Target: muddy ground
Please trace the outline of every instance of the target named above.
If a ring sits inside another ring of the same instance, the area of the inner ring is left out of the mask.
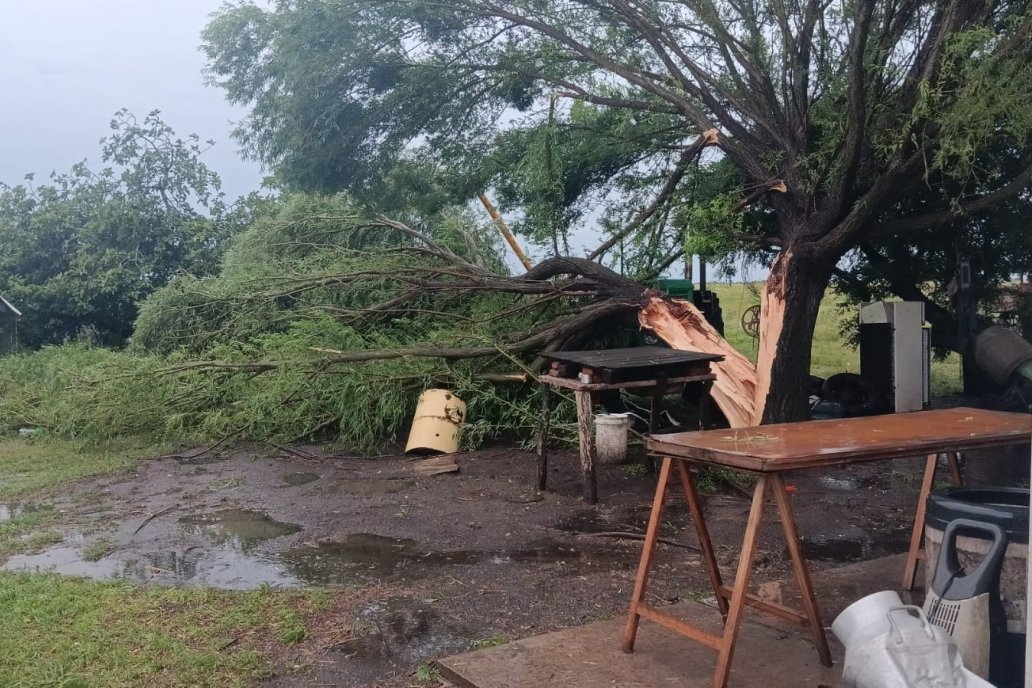
[[[196,458],[170,457],[144,462],[135,472],[86,481],[72,488],[54,506],[62,511],[65,541],[39,553],[10,557],[7,568],[43,569],[102,578],[122,577],[155,584],[249,588],[259,586],[330,586],[335,592],[330,609],[310,627],[308,637],[288,654],[273,658],[278,671],[270,686],[408,686],[418,664],[487,644],[622,614],[629,599],[655,479],[635,465],[603,467],[599,475],[600,504],[593,508],[582,503],[575,452],[558,452],[552,455],[551,492],[534,491],[535,464],[532,455],[500,447],[457,456],[460,473],[425,477],[414,474],[414,463],[399,455],[371,459],[328,457],[308,446],[315,458],[274,450],[239,450]],[[814,572],[844,562],[904,551],[922,463],[920,459],[805,473],[792,477],[793,501]],[[673,602],[703,593],[707,586],[683,501],[672,501],[665,519],[664,536],[683,546],[662,545],[650,590],[654,602]],[[745,491],[733,488],[704,497],[711,533],[726,566],[732,568],[749,506]],[[789,570],[773,507],[768,509],[759,558],[758,580],[782,578]],[[0,521],[15,511],[40,505],[2,505]]]

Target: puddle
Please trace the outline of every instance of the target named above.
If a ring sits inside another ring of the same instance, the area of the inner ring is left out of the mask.
[[[35,554],[14,555],[8,558],[4,568],[8,570],[23,571],[48,571],[64,575],[99,579],[118,578],[125,577],[127,562],[106,558],[92,562],[83,560],[81,548],[74,545],[62,544],[50,548],[41,553]]]
[[[413,666],[470,649],[472,640],[469,634],[431,608],[415,599],[400,597],[391,597],[376,602],[360,611],[358,626],[364,629],[362,633],[345,641],[336,651],[345,656],[340,661],[319,663],[312,678],[321,685],[332,685],[347,688],[380,684],[385,677],[400,670],[410,672]]]
[[[321,479],[321,475],[316,473],[300,472],[292,472],[284,475],[280,477],[281,482],[288,486],[294,487],[306,485]]]
[[[838,562],[842,563],[860,561],[908,551],[910,534],[906,526],[891,529],[870,531],[858,529],[852,529],[840,534],[801,538],[805,558],[809,559]]]
[[[612,547],[598,548],[588,552],[581,548],[568,547],[552,541],[545,541],[528,547],[508,550],[461,550],[423,551],[411,540],[368,534],[352,534],[339,541],[326,541],[298,547],[280,555],[294,575],[303,580],[318,584],[344,585],[377,580],[410,580],[425,577],[444,567],[470,565],[485,563],[497,565],[520,563],[549,564],[587,562],[593,565],[625,560],[627,554]]]
[[[209,514],[191,515],[181,517],[179,521],[181,528],[189,534],[201,536],[217,544],[233,543],[246,551],[264,542],[280,537],[296,533],[303,529],[300,525],[276,521],[263,512],[243,509],[228,509]]]
[[[844,478],[829,476],[820,476],[819,481],[820,485],[828,489],[839,491],[855,491],[861,489],[865,486],[865,481],[858,478],[854,478],[850,477]]]
[[[414,481],[398,479],[373,479],[365,480],[342,481],[333,485],[334,490],[347,494],[362,496],[398,493],[415,485]]]
[[[12,520],[21,516],[37,512],[42,508],[28,504],[15,503],[13,504],[0,504],[0,523],[6,522]]]
[[[456,550],[428,551],[417,541],[365,533],[350,534],[339,540],[317,542],[280,552],[265,550],[264,543],[302,531],[299,525],[276,521],[261,511],[229,509],[212,513],[182,516],[179,521],[180,537],[175,548],[158,549],[130,542],[117,544],[112,551],[98,561],[84,561],[83,554],[91,539],[70,533],[67,540],[40,553],[11,556],[5,567],[10,570],[51,571],[62,574],[102,579],[114,578],[176,586],[209,586],[228,589],[252,589],[264,584],[289,587],[308,585],[349,585],[380,581],[419,580],[452,566],[536,564],[557,566],[560,574],[574,574],[583,568],[636,560],[636,554],[606,544],[571,547],[546,539],[525,547],[502,550]]]
[[[401,575],[416,556],[413,550],[415,541],[369,534],[352,534],[339,541],[327,541],[309,544],[289,550],[280,556],[293,574],[304,580],[321,584],[345,585],[360,581]]]
[[[9,570],[58,573],[63,575],[101,579],[119,579],[174,586],[209,586],[217,588],[243,590],[256,588],[264,584],[287,587],[299,586],[305,583],[284,570],[280,563],[260,557],[249,556],[228,544],[210,549],[192,548],[186,550],[142,553],[116,553],[92,562],[83,560],[81,547],[69,545],[58,545],[38,554],[16,555],[9,558],[4,568]]]

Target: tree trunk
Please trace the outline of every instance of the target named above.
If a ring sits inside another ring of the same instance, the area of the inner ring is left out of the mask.
[[[801,257],[789,249],[779,255],[773,265],[761,298],[760,339],[757,367],[757,399],[753,424],[799,421],[808,418],[808,394],[812,341],[819,308],[830,279],[835,261],[822,261]]]

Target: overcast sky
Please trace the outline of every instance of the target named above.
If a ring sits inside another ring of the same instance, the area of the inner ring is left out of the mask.
[[[216,11],[222,0],[0,0],[0,167],[0,182],[19,183],[26,172],[35,172],[40,179],[55,170],[63,171],[84,158],[99,164],[99,139],[108,133],[111,116],[124,106],[141,118],[152,109],[161,109],[163,119],[182,137],[193,132],[217,145],[203,156],[207,165],[221,175],[226,194],[230,199],[258,188],[263,174],[258,164],[242,161],[230,136],[232,123],[243,116],[224,101],[222,91],[204,85],[199,35],[211,12]]]

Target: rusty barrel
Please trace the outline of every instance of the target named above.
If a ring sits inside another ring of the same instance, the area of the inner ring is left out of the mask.
[[[459,434],[466,415],[467,405],[449,390],[437,389],[428,389],[421,394],[416,409],[405,452],[414,453],[431,454],[435,453],[448,454],[457,452],[459,448]]]

